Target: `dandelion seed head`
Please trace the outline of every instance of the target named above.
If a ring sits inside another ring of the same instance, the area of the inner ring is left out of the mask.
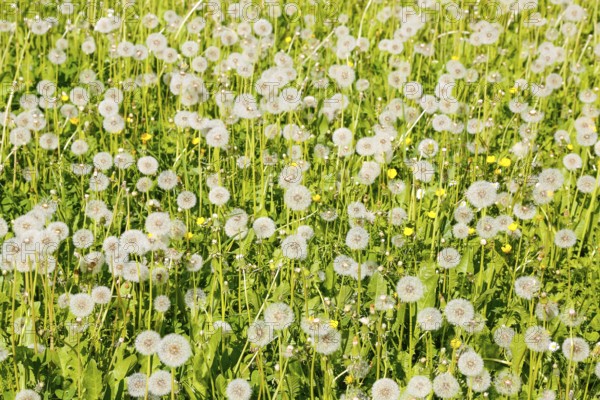
[[[227,400],[249,400],[251,397],[253,392],[250,384],[246,380],[239,378],[237,378],[228,383],[226,391]]]
[[[146,393],[147,379],[146,374],[142,373],[135,373],[127,377],[127,384],[128,392],[130,396],[138,398],[140,397],[144,397]]]
[[[405,302],[415,302],[419,300],[423,297],[425,288],[421,280],[417,277],[409,276],[405,276],[398,281],[396,286],[396,290],[398,294],[400,301]]]
[[[168,371],[162,370],[158,370],[153,373],[149,378],[147,382],[148,388],[148,392],[156,396],[164,396],[171,393],[172,388],[172,384],[171,375]]]
[[[456,326],[464,326],[472,320],[474,316],[474,309],[472,304],[468,300],[464,299],[453,299],[448,302],[444,311],[444,315],[449,323]]]
[[[456,396],[460,390],[460,387],[458,382],[454,376],[448,372],[439,375],[434,378],[433,383],[433,390],[436,395],[441,398],[451,398]]]
[[[172,333],[165,336],[160,340],[156,351],[161,362],[169,367],[175,368],[184,364],[192,354],[192,350],[188,340],[181,335]]]
[[[521,387],[521,378],[517,375],[508,371],[500,371],[496,376],[493,381],[496,391],[500,394],[506,396],[514,396],[520,391]]]

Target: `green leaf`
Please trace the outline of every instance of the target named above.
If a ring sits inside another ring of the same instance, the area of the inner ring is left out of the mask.
[[[91,360],[86,367],[83,379],[84,399],[96,400],[101,396],[103,384],[101,371],[97,367],[95,360]]]
[[[425,263],[420,267],[418,274],[419,279],[421,280],[426,288],[424,292],[424,296],[419,300],[418,305],[418,309],[420,310],[424,308],[431,307],[435,305],[436,297],[436,290],[438,283],[438,276],[435,271],[435,263]]]
[[[379,296],[388,294],[388,287],[386,282],[383,276],[379,272],[375,272],[370,279],[367,292],[371,295],[374,300]]]
[[[512,360],[512,368],[513,372],[519,374],[521,370],[522,363],[524,359],[527,348],[525,342],[525,338],[523,334],[516,334],[513,339],[511,344]]]
[[[130,356],[117,362],[113,371],[113,376],[118,382],[126,377],[131,367],[133,367],[137,362],[137,355],[130,355]]]

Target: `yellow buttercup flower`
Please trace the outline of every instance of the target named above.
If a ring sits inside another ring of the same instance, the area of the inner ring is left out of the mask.
[[[462,343],[460,339],[456,338],[455,338],[453,339],[452,339],[450,344],[453,349],[458,349],[461,345]]]
[[[427,212],[427,214],[428,217],[433,219],[436,218],[437,214],[435,211],[431,211]]]
[[[566,149],[573,150],[574,148],[574,146],[573,145],[569,143],[566,147],[568,148]]]
[[[409,236],[413,234],[414,233],[414,229],[413,229],[409,227],[405,227],[403,231],[403,233],[405,236]]]
[[[77,117],[72,117],[74,118],[70,118],[69,121],[72,122],[70,123],[75,125],[79,123],[79,118]]]
[[[292,40],[293,39],[289,36],[285,38],[285,42],[289,44]]]
[[[510,159],[505,157],[498,161],[498,164],[503,167],[509,167],[511,164],[512,163]]]
[[[446,190],[442,188],[436,190],[435,195],[439,197],[444,196],[446,194]]]
[[[336,328],[338,327],[339,323],[338,321],[334,320],[330,320],[329,322],[329,326],[330,326],[335,329]]]
[[[63,101],[67,101],[69,100],[69,96],[65,93],[63,92],[61,96],[61,100]]]
[[[518,227],[518,223],[514,222],[510,224],[508,227],[509,230],[514,232]]]
[[[318,194],[316,194],[312,196],[312,200],[315,202],[319,202],[321,200],[321,196]]]
[[[512,247],[511,245],[507,243],[508,244],[504,244],[501,248],[504,253],[510,253],[512,249]]]
[[[203,217],[198,217],[196,221],[197,226],[198,225],[202,225],[205,221],[205,218]]]
[[[513,94],[517,93],[518,89],[519,88],[513,87],[509,89],[509,91],[512,95]]]
[[[187,240],[188,239],[191,239],[193,237],[193,233],[189,232],[187,232],[185,236]]]
[[[493,155],[491,155],[486,157],[486,162],[489,164],[495,163],[496,161],[496,157]]]
[[[454,55],[450,58],[455,61],[459,60],[459,56],[458,55]]]
[[[354,379],[352,375],[347,375],[344,380],[346,384],[350,384],[354,382]]]
[[[476,230],[474,228],[470,227],[469,228],[469,233],[470,235],[474,234]]]
[[[200,143],[200,139],[201,138],[197,137],[192,140],[192,144],[196,145]]]
[[[406,139],[405,137],[405,143],[406,145],[410,145],[412,143],[412,139],[411,137],[407,137]]]
[[[144,143],[148,141],[152,138],[152,135],[148,133],[145,133],[141,135],[141,139]]]
[[[396,177],[397,176],[397,172],[396,169],[392,168],[387,170],[387,174],[388,178],[392,179]]]

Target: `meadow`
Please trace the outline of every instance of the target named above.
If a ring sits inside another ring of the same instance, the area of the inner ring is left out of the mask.
[[[236,2],[211,0],[0,1],[0,398],[7,400],[75,399],[378,400],[439,399],[600,399],[600,190],[600,143],[598,136],[600,57],[600,0],[416,0],[269,0]]]

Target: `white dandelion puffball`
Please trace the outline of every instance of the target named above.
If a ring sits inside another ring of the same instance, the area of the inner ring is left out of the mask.
[[[158,349],[161,339],[160,335],[156,332],[151,330],[147,330],[142,332],[138,334],[135,340],[135,347],[138,352],[143,355],[150,355],[156,353]]]
[[[157,353],[159,358],[162,363],[170,367],[178,367],[184,364],[192,354],[191,346],[186,338],[178,334],[169,334],[163,337],[158,345]]]
[[[71,313],[77,317],[82,318],[89,316],[92,312],[94,308],[94,302],[91,296],[87,294],[83,293],[75,294],[69,296],[69,308]]]
[[[394,380],[387,378],[382,378],[376,381],[375,381],[371,389],[371,392],[373,400],[397,400],[400,395],[400,390],[398,384]]]
[[[444,311],[444,315],[449,323],[456,326],[464,326],[472,320],[474,316],[474,309],[472,304],[468,300],[462,299],[453,299],[448,302]]]
[[[396,290],[399,298],[401,302],[410,303],[419,301],[423,297],[424,291],[424,285],[418,277],[409,276],[405,276],[397,282]]]
[[[253,392],[250,384],[246,380],[239,378],[233,380],[227,385],[226,392],[227,400],[249,400],[251,397]]]

